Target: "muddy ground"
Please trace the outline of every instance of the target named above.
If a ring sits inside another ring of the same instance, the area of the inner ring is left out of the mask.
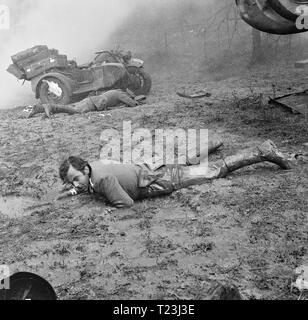
[[[61,186],[58,177],[58,166],[62,157],[73,154],[95,161],[99,156],[99,138],[102,130],[108,128],[121,128],[122,120],[132,120],[134,127],[161,128],[173,127],[209,129],[212,137],[221,138],[225,143],[224,149],[211,159],[217,159],[243,148],[255,146],[267,139],[272,139],[286,153],[308,153],[307,118],[289,113],[281,109],[263,105],[258,97],[261,92],[273,93],[273,83],[278,94],[306,87],[306,71],[283,66],[274,68],[266,67],[256,70],[247,71],[240,75],[226,78],[184,70],[154,73],[154,86],[147,105],[135,109],[110,111],[112,118],[96,113],[79,116],[57,115],[51,120],[40,116],[27,120],[22,108],[0,111],[0,136],[0,187],[2,198],[0,202],[0,263],[9,265],[12,271],[30,271],[45,277],[55,288],[60,299],[208,299],[210,286],[217,281],[235,284],[246,299],[298,299],[299,292],[289,292],[294,268],[308,264],[307,201],[308,166],[305,157],[293,162],[293,170],[284,172],[273,164],[260,164],[237,172],[226,178],[178,192],[171,196],[137,203],[131,210],[115,210],[107,206],[102,199],[95,199],[87,195],[39,206],[52,200]],[[192,101],[178,97],[175,90],[194,92],[205,89],[212,97]]]

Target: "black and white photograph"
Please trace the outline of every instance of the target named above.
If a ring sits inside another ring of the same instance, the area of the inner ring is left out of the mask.
[[[308,300],[308,32],[308,0],[0,0],[0,300],[17,300],[100,301],[111,302],[108,319],[177,318],[201,319],[200,302],[233,300],[260,301],[293,301]]]

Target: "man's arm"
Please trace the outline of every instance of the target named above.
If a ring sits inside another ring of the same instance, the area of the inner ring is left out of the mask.
[[[131,207],[134,205],[134,201],[124,190],[115,176],[108,176],[104,178],[103,178],[94,188],[97,193],[104,195],[109,202],[114,206],[118,208]]]
[[[137,102],[133,99],[131,97],[130,98],[128,94],[123,92],[119,92],[118,96],[118,100],[123,103],[130,107],[135,107],[137,106]]]
[[[57,198],[56,200],[61,200],[65,198],[70,197],[76,196],[85,192],[76,188],[73,188],[69,190],[64,190]]]

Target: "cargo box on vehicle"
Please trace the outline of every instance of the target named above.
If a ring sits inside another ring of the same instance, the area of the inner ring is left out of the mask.
[[[24,69],[30,65],[38,62],[51,57],[59,55],[59,54],[58,50],[52,49],[51,50],[47,49],[49,50],[44,50],[37,53],[36,54],[26,58],[19,60],[16,62],[15,63],[19,68]]]
[[[39,45],[34,47],[18,53],[14,55],[11,57],[14,64],[18,63],[18,61],[26,59],[30,57],[39,53],[40,52],[48,50],[48,47],[45,45]]]
[[[68,62],[67,57],[66,55],[56,55],[58,56],[53,56],[49,57],[37,62],[30,65],[25,69],[26,77],[29,80],[41,74],[45,73],[51,69],[56,68],[64,68],[68,66]]]
[[[7,70],[7,71],[13,75],[18,79],[26,79],[26,77],[25,73],[14,64],[11,64]]]

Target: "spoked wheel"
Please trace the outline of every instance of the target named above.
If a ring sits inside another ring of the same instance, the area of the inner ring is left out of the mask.
[[[134,92],[135,95],[146,95],[150,92],[152,85],[152,80],[150,75],[142,69],[134,67],[130,67],[129,66],[128,71],[130,75],[130,80],[131,80],[129,85],[128,88],[129,89]]]
[[[43,104],[61,104],[65,105],[71,103],[70,89],[66,87],[66,85],[61,81],[56,78],[50,77],[49,77],[42,80],[40,86],[39,91],[39,95],[40,99]]]

